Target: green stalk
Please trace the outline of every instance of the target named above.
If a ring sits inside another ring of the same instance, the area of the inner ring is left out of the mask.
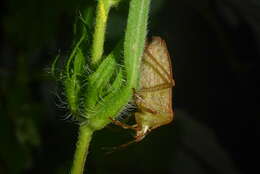
[[[103,52],[103,47],[104,43],[106,26],[107,22],[108,15],[112,4],[111,4],[110,0],[98,0],[98,2],[96,12],[97,13],[96,20],[95,29],[93,39],[92,49],[91,56],[92,61],[91,59],[93,65],[97,64],[100,60],[102,56]]]
[[[124,68],[125,73],[122,73],[122,69],[120,69],[119,74],[112,85],[115,90],[107,95],[103,96],[102,101],[94,102],[95,105],[91,108],[91,112],[86,111],[85,115],[88,116],[88,123],[85,125],[81,125],[79,129],[79,135],[72,167],[71,174],[83,174],[85,162],[88,152],[89,145],[93,132],[101,129],[111,122],[110,117],[116,117],[120,111],[124,108],[131,99],[133,94],[133,89],[138,87],[140,65],[145,43],[145,40],[147,32],[147,24],[149,8],[151,0],[131,0],[124,43]],[[91,61],[92,65],[102,65],[100,63],[103,53],[103,48],[107,18],[110,8],[121,0],[98,0],[96,23],[93,39],[91,57]],[[106,80],[96,78],[92,78],[97,79],[93,83],[89,81],[88,85],[95,84],[100,81],[105,88],[107,84]],[[110,79],[111,75],[112,74],[108,73],[104,77],[100,75],[100,77]],[[98,72],[102,67],[103,66],[98,66]],[[115,66],[114,72],[119,68]],[[123,74],[127,76],[124,79]],[[98,97],[93,97],[93,101],[95,99]],[[108,69],[105,65],[104,69]],[[123,81],[125,79],[125,84]],[[87,99],[88,94],[86,96]]]
[[[139,71],[141,63],[141,60],[144,48],[147,31],[147,26],[149,9],[151,0],[132,0],[130,4],[129,14],[128,18],[128,22],[125,36],[124,47],[124,54],[125,66],[127,73],[127,82],[128,88],[132,89],[137,87],[138,80],[139,76]]]
[[[103,54],[103,50],[105,37],[105,33],[109,12],[112,7],[117,5],[121,0],[98,0],[98,2],[96,12],[96,17],[95,28],[93,38],[92,50],[91,55],[91,61],[93,65],[94,65],[98,64],[101,59]]]
[[[83,174],[84,170],[84,167],[86,159],[88,152],[89,146],[94,130],[85,125],[81,125],[79,128],[78,142],[77,142],[76,146],[76,150],[74,156],[73,164],[72,165],[71,174]]]
[[[133,89],[138,87],[140,65],[145,43],[145,40],[147,32],[147,28],[148,14],[151,0],[131,0],[130,5],[128,18],[125,37],[124,46],[124,65],[126,72],[126,83],[122,89],[115,93],[113,93],[103,98],[103,101],[101,105],[97,105],[95,109],[96,113],[90,117],[89,122],[90,126],[92,126],[95,130],[99,130],[103,128],[112,121],[108,117],[116,117],[117,115],[131,99],[133,95]]]

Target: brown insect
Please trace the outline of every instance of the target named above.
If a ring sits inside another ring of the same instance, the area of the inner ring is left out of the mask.
[[[126,129],[132,129],[136,131],[135,140],[128,143],[120,146],[121,147],[127,146],[131,143],[140,141],[152,130],[169,123],[173,120],[174,113],[172,107],[172,88],[175,84],[172,73],[172,69],[171,60],[167,48],[165,41],[158,37],[153,37],[150,43],[145,48],[142,61],[140,79],[139,90],[134,92],[135,103],[136,103],[138,110],[135,114],[136,125],[128,125],[116,120],[112,120],[113,123],[122,127]]]

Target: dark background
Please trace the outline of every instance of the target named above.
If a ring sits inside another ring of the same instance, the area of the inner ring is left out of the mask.
[[[256,100],[258,95],[257,81],[259,72],[260,40],[260,3],[256,0],[185,0],[181,1],[173,0],[153,1],[149,24],[149,36],[158,35],[165,39],[173,62],[176,85],[174,92],[174,106],[176,113],[175,119],[172,124],[159,128],[152,133],[140,143],[115,152],[106,156],[106,148],[124,143],[130,140],[132,133],[113,126],[107,128],[96,133],[91,144],[91,150],[87,160],[87,173],[98,174],[158,173],[167,174],[242,174],[259,172],[257,151],[259,134],[257,127],[259,120],[259,108]],[[77,137],[77,125],[69,120],[64,120],[66,112],[57,106],[59,102],[55,96],[56,87],[55,83],[48,75],[48,69],[55,56],[59,53],[65,55],[69,53],[73,38],[72,31],[73,21],[83,3],[79,0],[74,1],[58,0],[23,0],[6,0],[1,2],[0,55],[0,174],[68,173],[72,158]],[[127,12],[127,8],[118,7],[112,11],[107,34],[108,40],[106,46],[111,46],[122,34]]]

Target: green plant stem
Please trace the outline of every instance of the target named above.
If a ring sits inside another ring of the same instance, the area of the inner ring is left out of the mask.
[[[95,130],[99,130],[103,128],[111,122],[110,117],[116,117],[118,114],[131,99],[132,97],[133,89],[138,87],[139,70],[144,47],[147,30],[147,26],[148,14],[151,0],[131,0],[130,5],[125,37],[124,46],[124,62],[126,78],[126,82],[122,88],[115,92],[109,94],[103,98],[101,103],[97,103],[93,109],[96,113],[86,113],[89,117],[87,125],[80,126],[79,131],[79,135],[76,150],[72,167],[71,174],[82,174],[84,170],[84,166],[88,151],[89,144],[93,133]],[[114,0],[98,0],[96,23],[93,40],[92,50],[91,55],[91,59],[92,65],[97,65],[101,59],[103,53],[103,49],[105,33],[107,18],[109,10],[113,4],[110,2],[118,2]]]
[[[96,12],[96,21],[92,47],[91,57],[92,61],[91,59],[93,65],[97,64],[100,60],[102,56],[103,52],[104,41],[105,37],[105,33],[108,15],[110,10],[111,6],[110,0],[98,0],[98,2]]]
[[[94,130],[90,128],[86,125],[81,125],[79,128],[78,142],[77,142],[76,146],[76,150],[74,155],[74,159],[71,170],[71,174],[83,174],[84,170],[84,167],[86,159],[88,152],[89,146]]]
[[[151,0],[131,0],[130,5],[127,24],[124,45],[124,65],[126,72],[126,83],[124,87],[120,90],[114,94],[111,94],[103,98],[103,101],[101,105],[97,105],[95,109],[96,113],[89,119],[89,123],[95,130],[99,130],[103,128],[112,121],[108,117],[116,117],[117,115],[132,98],[133,88],[138,88],[139,75],[139,71],[141,63],[141,60],[144,48],[146,35],[147,33],[147,28],[148,14]]]
[[[138,85],[139,75],[139,71],[141,63],[141,60],[144,48],[147,31],[147,26],[148,16],[150,5],[151,0],[131,0],[130,4],[129,11],[127,26],[125,37],[124,46],[124,58],[125,66],[127,74],[127,85],[132,91],[132,88],[136,88]]]

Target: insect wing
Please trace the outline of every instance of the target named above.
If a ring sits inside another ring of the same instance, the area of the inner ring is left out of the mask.
[[[150,108],[155,111],[159,113],[160,116],[164,117],[173,117],[172,104],[172,87],[174,83],[172,76],[171,62],[165,42],[159,37],[153,37],[151,42],[146,48],[143,58],[143,63],[141,67],[141,71],[140,88],[142,97],[144,102],[140,101],[139,104],[146,108]],[[157,118],[160,119],[166,119],[166,118]],[[167,118],[168,119],[172,118]]]

